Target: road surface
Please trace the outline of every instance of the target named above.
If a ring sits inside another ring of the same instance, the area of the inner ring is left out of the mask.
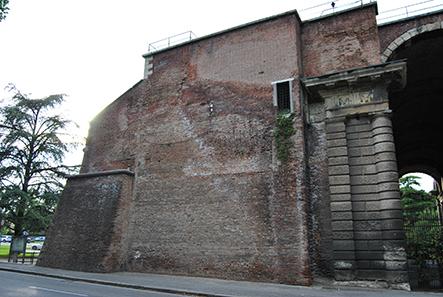
[[[10,272],[0,271],[0,296],[3,297],[75,297],[122,297],[126,296],[135,297],[175,297],[184,295],[179,295],[125,288],[88,283],[65,280]]]

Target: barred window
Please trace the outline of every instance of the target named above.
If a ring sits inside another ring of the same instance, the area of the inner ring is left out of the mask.
[[[274,82],[272,83],[273,87],[274,99],[273,97],[274,104],[277,108],[279,112],[293,112],[292,101],[292,80],[294,79],[289,79],[287,80]]]

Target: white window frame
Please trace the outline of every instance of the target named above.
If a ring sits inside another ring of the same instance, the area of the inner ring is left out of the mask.
[[[273,88],[273,106],[278,108],[277,91],[277,84],[287,82],[289,82],[289,92],[290,108],[290,112],[292,113],[294,112],[294,108],[293,95],[292,89],[294,78],[291,78],[287,79],[275,81],[271,83]]]

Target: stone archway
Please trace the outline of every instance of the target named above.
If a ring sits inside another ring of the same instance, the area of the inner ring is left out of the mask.
[[[428,165],[420,164],[415,164],[413,165],[407,166],[403,166],[399,172],[399,177],[400,177],[406,174],[417,172],[425,174],[431,177],[437,184],[439,194],[442,190],[441,186],[442,177],[441,175],[436,168],[432,167]]]
[[[405,89],[389,90],[389,106],[392,111],[393,132],[396,150],[396,155],[400,176],[405,173],[415,171],[427,173],[440,183],[443,172],[443,114],[443,58],[443,31],[440,21],[410,30],[393,41],[383,54],[383,59],[388,62],[406,59],[407,65],[407,83]],[[423,275],[429,274],[427,265],[439,265],[443,268],[443,260],[438,257],[421,258],[413,251],[419,249],[422,256],[425,250],[437,250],[439,246],[431,242],[438,241],[443,231],[435,210],[428,209],[429,214],[420,209],[411,215],[405,215],[405,226],[409,258],[417,262],[417,286],[443,287],[443,275],[439,276],[438,267],[434,277],[430,278],[426,277],[426,282],[422,280]],[[411,285],[414,285],[414,278],[411,278]],[[413,245],[418,242],[422,245]],[[435,285],[430,284],[435,281]]]
[[[394,52],[405,43],[409,41],[412,38],[416,36],[426,32],[430,32],[435,30],[439,30],[443,28],[443,22],[438,21],[426,24],[409,30],[404,33],[391,42],[383,52],[381,56],[381,62],[387,62],[388,60],[392,60],[391,57]]]
[[[428,173],[438,181],[443,176],[443,156],[441,152],[443,145],[443,99],[443,53],[443,29],[437,29],[437,25],[433,26],[429,24],[407,32],[421,32],[400,45],[389,55],[388,61],[407,59],[407,84],[404,89],[390,90],[389,95],[389,105],[393,113],[393,127],[399,173],[403,173],[412,169]]]

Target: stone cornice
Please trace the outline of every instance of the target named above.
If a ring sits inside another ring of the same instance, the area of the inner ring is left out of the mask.
[[[315,93],[319,90],[327,89],[331,89],[344,86],[355,85],[370,82],[372,83],[377,82],[395,83],[396,86],[403,88],[406,83],[406,60],[401,60],[360,68],[356,68],[315,77],[309,77],[301,79],[304,86],[308,91],[308,93]]]

